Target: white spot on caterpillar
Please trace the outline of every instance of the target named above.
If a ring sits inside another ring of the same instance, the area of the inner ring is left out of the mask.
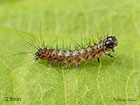
[[[108,40],[112,40],[112,38],[108,38]]]
[[[58,54],[58,56],[63,56],[64,55],[64,51],[60,50]]]
[[[81,54],[85,54],[86,53],[86,49],[81,49],[80,52]]]
[[[73,54],[73,56],[77,56],[78,55],[78,51],[74,51]]]
[[[69,57],[70,56],[72,52],[68,51],[65,53],[66,58],[67,57]]]

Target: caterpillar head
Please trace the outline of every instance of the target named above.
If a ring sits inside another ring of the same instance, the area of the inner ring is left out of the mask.
[[[118,45],[118,42],[115,36],[108,36],[104,41],[104,43],[106,47],[106,48],[111,49],[112,49]]]

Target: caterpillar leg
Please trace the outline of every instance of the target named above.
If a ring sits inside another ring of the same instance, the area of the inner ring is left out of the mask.
[[[52,67],[53,63],[52,61],[50,64],[50,67]]]
[[[114,58],[114,55],[113,57],[110,53],[106,54],[112,58]]]
[[[58,63],[59,70],[61,67],[61,63]]]
[[[100,64],[100,58],[101,57],[97,58],[97,60]]]
[[[40,58],[36,57],[35,57],[35,62]]]
[[[79,70],[80,64],[79,63],[76,65],[78,70]]]
[[[67,70],[69,70],[70,64],[67,64]]]
[[[79,56],[77,56],[76,61],[76,66],[78,70],[79,70],[81,59],[81,57]]]
[[[116,52],[114,51],[116,50],[112,49],[113,52]]]

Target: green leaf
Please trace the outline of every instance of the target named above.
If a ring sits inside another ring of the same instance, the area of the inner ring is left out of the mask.
[[[91,105],[136,105],[140,104],[140,42],[139,44],[140,36],[140,30],[139,32],[140,25],[139,12],[140,2],[138,1],[127,0],[111,1],[87,0],[85,1],[77,0],[7,0],[2,0],[0,3],[0,64],[0,105],[71,105],[84,105],[82,104]],[[36,51],[28,45],[25,40],[31,41],[33,35],[34,36],[39,39],[40,31],[43,34],[46,44],[50,45],[54,43],[53,41],[58,38],[60,45],[65,41],[66,45],[68,45],[71,39],[76,40],[79,44],[81,36],[86,39],[89,34],[99,32],[105,34],[111,31],[116,34],[119,44],[116,48],[115,53],[111,53],[116,57],[114,59],[104,56],[101,59],[101,63],[97,63],[96,59],[84,62],[80,65],[80,69],[79,72],[73,64],[68,72],[64,64],[60,70],[58,68],[56,63],[51,69],[49,66],[49,62],[43,61],[34,62],[34,54],[21,54],[13,55],[22,52]],[[22,39],[16,31],[17,30],[22,33]],[[5,101],[7,96],[9,101]],[[41,25],[41,31],[40,28],[40,23]]]

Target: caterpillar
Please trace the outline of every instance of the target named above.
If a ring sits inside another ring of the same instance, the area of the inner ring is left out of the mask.
[[[115,57],[109,53],[112,49],[113,53],[115,51],[114,48],[118,45],[118,41],[115,36],[108,36],[103,40],[98,43],[99,44],[94,44],[89,46],[85,48],[82,48],[78,50],[60,50],[50,49],[46,47],[42,48],[38,48],[36,52],[35,53],[35,61],[38,61],[39,59],[44,60],[48,60],[50,63],[50,67],[52,67],[54,63],[58,63],[58,66],[60,69],[62,64],[66,64],[67,71],[69,69],[71,64],[76,64],[76,65],[79,70],[80,64],[82,61],[86,61],[88,60],[97,58],[97,61],[100,62],[100,57],[104,54],[109,56],[113,58]]]

